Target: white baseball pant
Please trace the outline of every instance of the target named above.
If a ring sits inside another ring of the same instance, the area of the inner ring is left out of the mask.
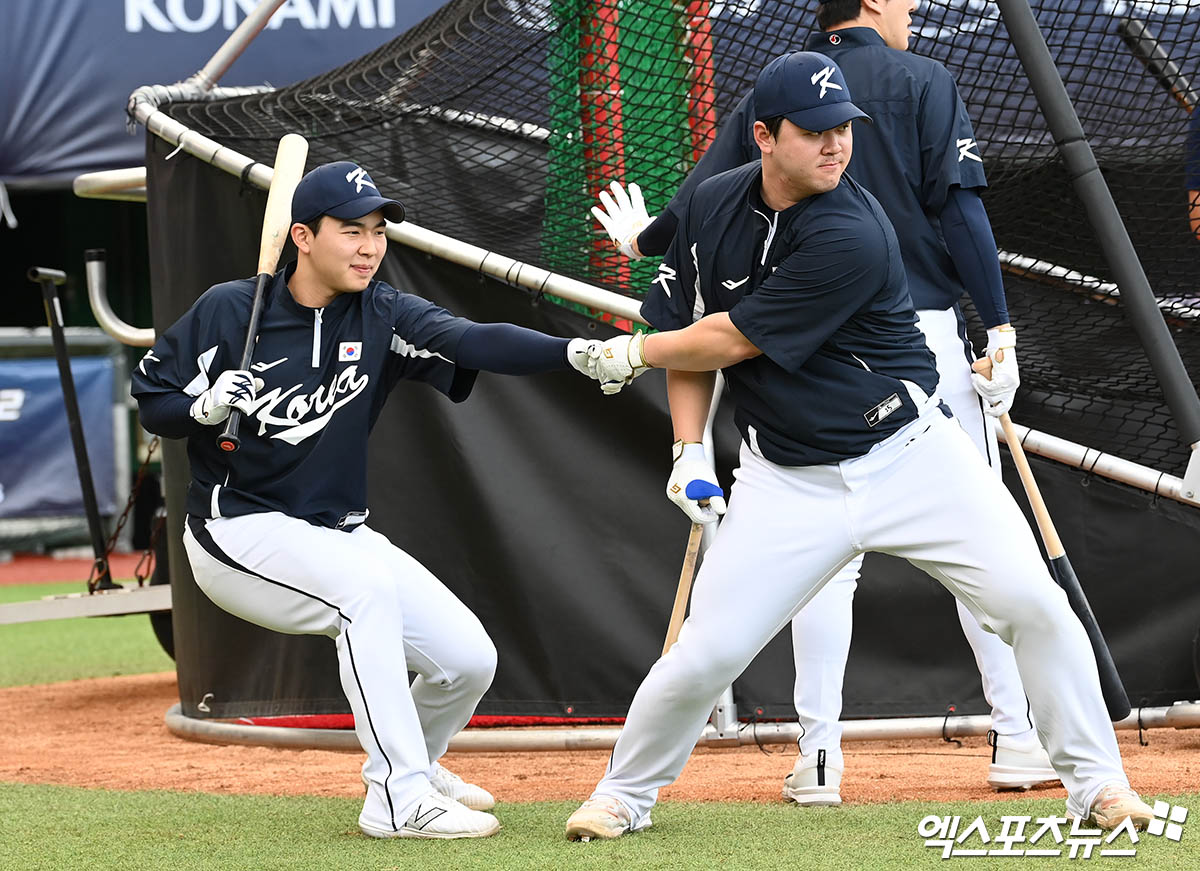
[[[445,752],[451,738],[466,725],[495,674],[496,649],[476,616],[422,565],[379,533],[361,524],[350,533],[321,527],[275,512],[205,520],[190,517],[183,537],[197,586],[219,607],[250,622],[282,633],[326,635],[336,643],[341,685],[354,714],[356,734],[368,757],[362,773],[369,787],[359,822],[380,830],[398,830],[417,801],[431,791],[432,766]],[[408,671],[418,673],[410,688]]]
[[[1109,783],[1128,785],[1102,696],[1095,661],[1086,633],[1061,590],[1052,580],[1024,516],[955,420],[930,403],[922,415],[861,457],[834,464],[788,468],[763,460],[743,445],[728,510],[695,581],[690,613],[673,648],[653,666],[634,697],[606,774],[592,795],[615,797],[629,808],[636,828],[646,825],[659,788],[672,782],[681,771],[719,695],[809,600],[855,556],[869,550],[903,557],[935,578],[962,601],[980,624],[1011,644],[1041,739],[1068,792],[1068,811],[1085,818],[1098,791]]]
[[[801,729],[799,744],[801,755],[815,759],[818,750],[826,750],[826,765],[843,770],[841,713],[843,681],[852,633],[852,604],[862,564],[861,555],[851,560],[794,618],[791,625],[796,674],[793,697]],[[944,311],[928,310],[918,312],[918,323],[935,358],[939,376],[938,395],[945,401],[998,478],[1001,472],[996,434],[970,381],[970,346],[962,332],[957,308]],[[961,601],[956,602],[961,626],[973,652],[982,680],[984,696],[991,708],[993,730],[1020,740],[1034,735],[1026,694],[1020,680],[1013,651],[1000,637],[984,630]]]

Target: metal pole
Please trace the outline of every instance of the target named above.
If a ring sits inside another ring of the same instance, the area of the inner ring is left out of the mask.
[[[86,447],[76,392],[63,330],[61,306],[56,288],[65,282],[65,273],[59,270],[34,267],[28,270],[28,278],[41,286],[45,309],[58,367],[70,432],[95,561],[95,583],[89,582],[89,591],[121,588],[111,578],[91,469]]]
[[[997,5],[1059,151],[1121,291],[1124,305],[1160,384],[1183,441],[1193,448],[1193,457],[1200,439],[1200,402],[1175,345],[1125,227],[1031,9],[1028,0],[997,0]]]
[[[212,57],[190,80],[205,90],[211,90],[222,76],[250,43],[267,25],[274,13],[286,0],[261,0]]]

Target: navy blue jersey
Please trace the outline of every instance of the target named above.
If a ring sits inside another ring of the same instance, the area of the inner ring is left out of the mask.
[[[761,164],[752,163],[710,178],[696,189],[640,313],[655,327],[666,330],[683,328],[712,312],[728,312],[733,324],[764,353],[723,370],[735,405],[735,421],[744,440],[757,454],[782,465],[816,465],[859,456],[917,416],[921,400],[934,393],[938,379],[933,356],[917,326],[895,232],[875,198],[845,175],[835,190],[808,198],[780,213],[761,203]]]
[[[837,62],[845,77],[854,103],[872,117],[873,124],[855,123],[853,155],[848,169],[851,176],[870,191],[883,206],[899,237],[911,295],[917,309],[947,310],[957,303],[965,289],[942,238],[938,219],[953,185],[968,189],[986,187],[986,180],[972,125],[951,74],[936,60],[889,48],[875,29],[860,27],[811,34],[804,49],[821,52]],[[761,157],[753,138],[754,110],[751,91],[724,120],[717,137],[667,207],[680,218],[688,198],[702,180]]]
[[[458,402],[469,396],[477,372],[455,365],[455,352],[462,334],[474,324],[415,296],[373,280],[364,292],[341,294],[321,310],[297,304],[285,283],[295,268],[294,262],[276,274],[268,289],[250,371],[263,381],[252,413],[240,423],[241,449],[228,455],[215,444],[222,427],[196,424],[187,444],[192,476],[186,507],[189,515],[208,518],[277,511],[329,528],[351,528],[366,519],[367,438],[392,387],[401,379],[425,381]],[[239,368],[254,290],[254,278],[223,283],[210,288],[177,323],[160,336],[132,374],[132,392],[135,398],[161,393],[202,394],[222,371]]]

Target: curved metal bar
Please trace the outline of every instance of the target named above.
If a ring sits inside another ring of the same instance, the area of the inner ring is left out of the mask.
[[[140,347],[149,347],[153,345],[156,335],[154,329],[140,329],[127,324],[112,311],[106,293],[106,272],[105,251],[101,249],[88,249],[85,253],[85,266],[89,300],[93,312],[100,327],[108,334],[123,344]]]

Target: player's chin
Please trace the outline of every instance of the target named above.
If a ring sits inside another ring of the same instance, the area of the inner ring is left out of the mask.
[[[818,167],[817,176],[818,184],[826,191],[831,190],[837,187],[844,171],[844,164],[836,164]]]
[[[352,268],[349,271],[347,282],[349,289],[356,291],[365,290],[374,276],[377,270],[373,268],[368,270]]]

